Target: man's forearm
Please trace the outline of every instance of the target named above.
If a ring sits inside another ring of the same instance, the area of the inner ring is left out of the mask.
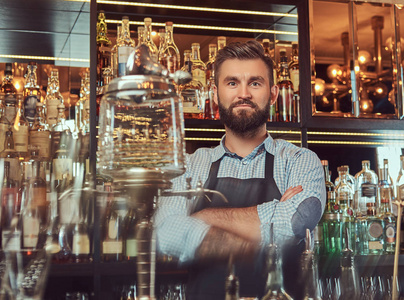
[[[260,242],[261,238],[260,226],[260,222],[257,211],[257,206],[252,207],[238,208],[208,208],[194,214],[193,216],[204,221],[208,224],[239,236],[242,238],[255,243]]]
[[[252,261],[253,258],[258,249],[259,244],[255,242],[249,241],[235,234],[212,226],[204,238],[201,244],[197,249],[195,255],[196,260],[200,262],[206,261],[227,261],[231,255],[235,260]]]

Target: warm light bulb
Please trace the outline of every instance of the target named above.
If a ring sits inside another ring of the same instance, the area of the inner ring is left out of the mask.
[[[315,80],[315,85],[314,87],[315,91],[315,95],[318,96],[322,96],[324,94],[325,88],[325,81],[323,79],[317,78]]]
[[[367,65],[370,61],[371,63],[372,59],[371,55],[368,51],[364,50],[360,50],[358,53],[358,60],[360,65]]]
[[[340,77],[342,70],[341,72],[341,67],[337,64],[331,64],[327,69],[327,76],[331,79],[336,79],[339,75]]]
[[[152,31],[151,34],[152,36],[156,36],[157,33],[154,31]]]

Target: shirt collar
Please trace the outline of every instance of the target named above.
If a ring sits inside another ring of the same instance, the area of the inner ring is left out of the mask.
[[[262,152],[263,149],[272,154],[274,154],[274,141],[272,137],[268,134],[267,138],[251,152],[248,156],[254,157]],[[227,154],[229,155],[234,154],[227,149],[225,145],[225,139],[226,135],[224,135],[221,140],[219,145],[216,147],[214,149],[212,157],[212,161],[214,162],[220,159],[225,155]]]

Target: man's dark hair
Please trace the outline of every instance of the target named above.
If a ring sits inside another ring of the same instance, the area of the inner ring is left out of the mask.
[[[219,51],[216,57],[214,67],[215,81],[215,85],[218,86],[218,80],[221,66],[226,60],[233,59],[245,60],[256,59],[260,59],[267,65],[268,69],[270,85],[272,87],[274,83],[273,74],[273,70],[274,66],[271,58],[265,55],[264,50],[261,44],[254,40],[244,42],[239,42],[231,43]]]

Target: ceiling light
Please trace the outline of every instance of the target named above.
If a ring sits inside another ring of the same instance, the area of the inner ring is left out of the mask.
[[[22,59],[33,60],[41,60],[60,61],[79,62],[84,62],[89,63],[90,61],[89,59],[71,58],[56,57],[40,56],[17,55],[10,55],[0,54],[0,58]]]

